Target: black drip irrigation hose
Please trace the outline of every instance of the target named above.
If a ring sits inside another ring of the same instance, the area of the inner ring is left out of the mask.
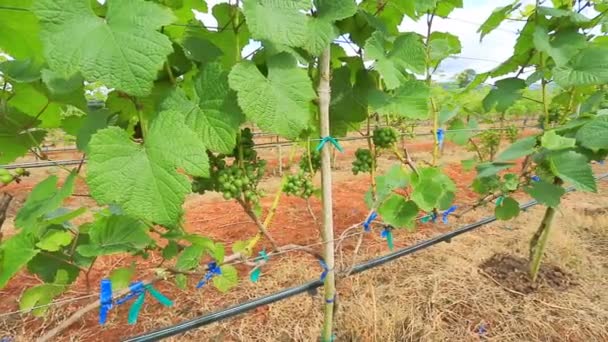
[[[124,340],[126,342],[134,342],[155,341],[183,333],[190,330],[236,316],[259,307],[266,305],[301,294],[315,290],[323,285],[322,280],[316,280],[249,301],[168,327],[153,331],[134,337]],[[442,242],[451,242],[451,239],[458,236],[474,230],[497,220],[496,216],[490,216],[473,223],[466,225],[452,231],[398,250],[383,256],[369,260],[363,263],[357,264],[352,270],[350,274],[357,274],[419,251],[426,249]],[[538,204],[537,200],[532,200],[524,204],[520,205],[520,209],[524,211]],[[601,180],[608,177],[608,173],[596,177],[596,181]],[[574,191],[575,187],[571,186],[566,189],[566,193]]]

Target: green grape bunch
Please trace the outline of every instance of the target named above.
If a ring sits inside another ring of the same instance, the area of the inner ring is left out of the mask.
[[[373,133],[372,137],[374,145],[379,148],[391,148],[397,141],[398,135],[396,131],[392,128],[388,127],[382,128],[376,128]]]
[[[20,182],[22,177],[26,177],[30,175],[30,173],[26,170],[22,168],[17,168],[14,170],[14,174],[13,174],[7,170],[2,168],[0,168],[0,184],[5,185],[7,185],[14,181],[14,182],[18,183]]]
[[[301,171],[298,173],[293,175],[289,175],[286,182],[283,187],[283,190],[286,194],[299,197],[305,199],[310,198],[314,193],[315,189],[311,178],[305,173]]]
[[[193,191],[198,193],[203,194],[207,191],[212,191],[221,192],[225,200],[235,199],[239,199],[252,204],[258,204],[260,199],[263,195],[262,191],[257,188],[266,171],[267,161],[258,159],[256,151],[254,150],[253,135],[248,127],[241,131],[241,136],[238,144],[229,156],[222,154],[215,155],[208,151],[210,166],[210,178],[195,178],[192,185]],[[227,157],[233,157],[232,163],[229,165],[226,160]]]
[[[316,150],[312,150],[310,154],[310,164],[309,161],[309,154],[307,153],[304,155],[302,157],[299,164],[301,170],[305,172],[315,174],[321,167],[321,156],[320,152]],[[310,169],[312,165],[312,170]]]
[[[356,150],[355,155],[356,159],[352,163],[352,171],[354,175],[361,173],[371,172],[373,163],[373,159],[370,149],[365,149],[360,148]]]
[[[514,143],[517,139],[519,134],[518,129],[514,126],[509,126],[505,131],[505,135],[509,142]]]

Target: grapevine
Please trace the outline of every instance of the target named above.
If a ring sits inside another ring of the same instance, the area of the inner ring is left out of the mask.
[[[311,217],[313,196],[320,194],[323,210],[321,237],[322,253],[301,249],[323,262],[324,308],[323,342],[333,340],[337,298],[334,232],[330,158],[339,159],[340,140],[359,134],[368,144],[356,149],[351,173],[368,175],[370,187],[364,198],[370,213],[365,219],[364,232],[373,231],[370,217],[377,218],[392,246],[392,228],[414,230],[420,215],[428,220],[459,211],[458,215],[492,204],[497,219],[510,220],[520,213],[518,194],[523,192],[546,206],[544,218],[529,242],[530,276],[535,281],[566,184],[584,191],[598,191],[590,164],[608,157],[607,83],[608,79],[607,11],[606,1],[540,1],[525,7],[518,1],[495,10],[479,30],[482,39],[508,19],[521,25],[512,56],[495,68],[481,74],[469,69],[447,85],[434,78],[449,57],[463,57],[460,39],[449,32],[436,31],[436,19],[453,20],[452,12],[464,2],[452,0],[398,2],[341,0],[236,0],[213,5],[204,1],[86,0],[0,0],[0,165],[8,165],[29,156],[52,160],[43,150],[54,137],[73,142],[87,164],[61,170],[38,183],[17,210],[10,236],[0,236],[0,291],[16,282],[22,272],[41,282],[21,291],[20,308],[43,317],[53,302],[82,281],[94,290],[97,275],[128,287],[143,271],[137,258],[159,257],[155,280],[145,282],[147,291],[155,281],[170,281],[185,289],[189,277],[200,276],[223,293],[237,286],[240,274],[232,263],[239,262],[258,271],[269,258],[251,259],[262,240],[275,254],[283,250],[269,232],[283,193],[305,199]],[[188,195],[214,192],[239,206],[256,233],[227,245],[211,238],[213,223],[194,233],[185,223]],[[276,136],[278,144],[308,142],[295,171],[291,171],[293,155],[271,205],[266,205],[264,183],[268,164],[254,137],[253,129]],[[475,203],[455,203],[457,187],[440,161],[444,138],[476,152],[476,157],[465,162],[478,173],[471,187],[480,197]],[[433,138],[432,156],[411,156],[404,135],[382,124],[410,127],[409,137],[422,121]],[[503,127],[504,119],[540,112],[540,132],[521,138],[517,127]],[[29,174],[27,169],[0,168],[0,198],[7,198]],[[132,268],[98,270],[106,257],[118,254],[134,259]],[[404,18],[426,23],[426,32],[400,32]],[[214,16],[217,28],[198,22],[197,12]],[[70,199],[76,195],[90,197],[95,210]],[[391,166],[377,165],[387,153],[400,161]],[[503,130],[486,130],[477,124],[499,121]],[[103,302],[95,293],[96,306],[110,310],[116,298]],[[61,331],[52,330],[42,340],[54,340]],[[321,189],[315,188],[316,173],[321,173]],[[247,53],[250,41],[261,46]],[[117,293],[136,295],[127,288]],[[510,145],[501,151],[503,139]]]

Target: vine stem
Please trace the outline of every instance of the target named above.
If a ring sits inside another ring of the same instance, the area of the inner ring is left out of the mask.
[[[366,137],[368,148],[372,155],[372,163],[370,173],[370,177],[371,191],[372,201],[375,202],[376,200],[376,185],[375,174],[377,163],[377,152],[373,143],[372,144],[371,125],[371,120],[368,113],[367,122],[367,133]]]
[[[1,195],[0,193],[0,241],[1,243],[3,237],[1,229],[4,222],[6,218],[6,213],[8,209],[8,207],[11,202],[13,198],[10,194],[6,193],[2,193]]]
[[[542,221],[538,229],[535,233],[530,242],[529,257],[530,277],[532,278],[532,282],[536,281],[544,252],[547,243],[550,230],[556,211],[553,207],[547,207]]]
[[[393,146],[393,152],[398,159],[399,159],[401,163],[406,165],[419,177],[419,173],[417,168],[410,156],[409,153],[405,147],[404,148],[405,157],[401,155],[396,146]]]
[[[430,56],[431,51],[430,40],[432,26],[435,15],[435,10],[431,14],[430,11],[427,15],[427,32],[425,44],[426,48],[426,81],[429,88],[431,87],[432,83],[432,74],[430,64],[431,61]],[[437,134],[439,127],[439,120],[437,107],[435,102],[432,96],[430,96],[430,107],[433,120],[433,133],[434,137],[433,160],[432,165],[436,167],[439,157],[439,140]]]
[[[333,331],[333,327],[334,307],[336,294],[335,283],[335,257],[334,244],[332,194],[331,155],[330,150],[332,145],[326,144],[321,151],[321,156],[322,162],[321,167],[322,189],[323,219],[323,225],[322,236],[324,244],[324,260],[328,269],[324,284],[325,307],[323,328],[321,338],[322,342],[327,342],[332,341]],[[320,130],[321,136],[330,136],[329,107],[331,94],[330,85],[330,49],[328,46],[319,57],[319,70],[320,78],[318,88],[319,98]]]

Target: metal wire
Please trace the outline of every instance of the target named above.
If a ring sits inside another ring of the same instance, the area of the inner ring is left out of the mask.
[[[43,161],[29,162],[1,165],[0,168],[8,169],[25,168],[41,168],[57,166],[79,165],[81,163],[87,163],[87,159],[76,159],[72,160],[63,160],[51,161],[53,160]],[[290,147],[297,143],[318,142],[322,140],[321,138],[313,138],[315,139],[303,140],[288,140],[276,142],[259,144],[254,146],[254,149],[258,150],[265,149],[283,147]],[[478,131],[476,132],[507,130],[511,128],[474,128],[468,129],[444,130],[446,134],[452,133]],[[399,136],[401,137],[408,136],[432,136],[433,133],[402,132]],[[344,141],[354,141],[365,140],[369,137],[366,135],[363,136],[355,137],[347,137],[337,140]],[[536,126],[517,126],[518,129],[532,128],[536,128]]]

